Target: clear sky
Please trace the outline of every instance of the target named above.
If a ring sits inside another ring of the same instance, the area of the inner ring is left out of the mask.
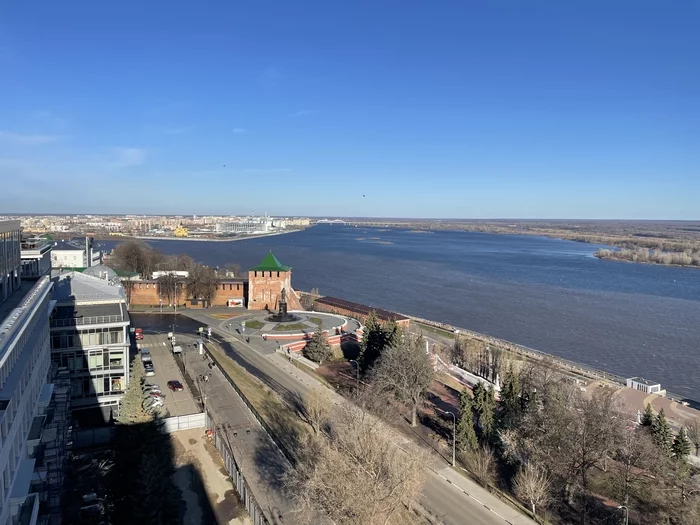
[[[333,216],[699,219],[700,213],[700,3],[696,1],[601,0],[317,1],[71,1],[39,0],[31,2],[3,2],[0,7],[0,212],[287,214]]]

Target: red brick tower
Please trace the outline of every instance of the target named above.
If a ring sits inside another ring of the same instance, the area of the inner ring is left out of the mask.
[[[290,310],[299,308],[297,298],[291,287],[291,267],[282,265],[270,250],[260,264],[249,270],[248,289],[248,310],[261,310],[266,309],[277,310],[282,288],[286,289],[287,300]]]

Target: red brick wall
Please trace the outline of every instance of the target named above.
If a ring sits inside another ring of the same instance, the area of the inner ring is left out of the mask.
[[[357,313],[353,311],[337,307],[332,307],[322,303],[314,302],[314,310],[322,312],[333,313],[357,319],[363,324],[366,322],[366,316]],[[403,329],[408,329],[410,324],[410,319],[397,320],[397,325]],[[385,321],[379,320],[382,324]]]
[[[291,288],[291,271],[286,272],[266,271],[249,271],[248,276],[249,289],[248,292],[248,309],[253,310],[262,310],[267,308],[275,311],[278,307],[278,302],[281,296],[281,291],[284,287],[287,292],[288,309],[292,310],[298,307],[292,306],[294,299],[298,303],[299,302]]]
[[[132,281],[129,283],[125,283],[125,289],[130,304],[142,306],[159,306],[159,296],[157,282],[153,280],[149,281]],[[238,280],[222,280],[218,286],[215,295],[210,306],[226,306],[227,301],[231,299],[243,299],[245,304],[248,284],[244,281]],[[185,295],[185,282],[179,282],[177,288],[177,301],[178,305],[190,304],[190,298]],[[162,299],[165,306],[169,303],[168,294],[163,294]]]

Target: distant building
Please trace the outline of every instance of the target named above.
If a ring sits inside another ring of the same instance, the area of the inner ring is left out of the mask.
[[[272,219],[266,217],[262,218],[256,218],[237,221],[223,222],[216,223],[215,228],[215,232],[223,234],[259,234],[268,233],[272,227]]]
[[[653,382],[648,380],[641,377],[634,377],[626,379],[626,384],[628,388],[630,388],[641,391],[648,394],[656,394],[662,396],[666,395],[666,391],[662,389],[660,383]]]
[[[22,279],[37,279],[45,275],[49,275],[51,271],[51,254],[53,242],[41,237],[33,237],[22,240],[21,247]]]
[[[103,257],[102,249],[91,237],[86,237],[84,242],[79,240],[63,241],[57,241],[52,248],[51,256],[52,268],[83,268],[88,267],[102,263]]]
[[[73,271],[61,273],[56,279],[53,295],[56,305],[51,321],[51,358],[60,366],[68,368],[72,372],[71,393],[71,402],[74,410],[91,409],[100,410],[106,422],[111,415],[116,416],[117,407],[129,380],[129,350],[130,344],[128,328],[130,323],[124,291],[115,272],[108,268],[104,270],[97,269],[98,277]]]
[[[174,231],[174,235],[177,237],[187,237],[189,234],[189,230],[182,225],[179,225]]]

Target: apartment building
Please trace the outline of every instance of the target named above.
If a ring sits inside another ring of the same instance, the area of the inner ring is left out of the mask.
[[[129,319],[124,291],[120,283],[105,272],[99,272],[99,276],[86,275],[78,271],[61,272],[55,279],[53,297],[57,302],[50,322],[52,359],[59,366],[68,368],[71,372],[71,403],[74,413],[79,410],[90,409],[99,410],[106,421],[117,415],[118,405],[129,379]]]
[[[21,246],[21,277],[25,280],[35,280],[45,275],[50,275],[51,269],[51,254],[53,243],[46,239],[39,237],[33,237],[31,238],[22,239]]]
[[[42,436],[44,431],[45,411],[54,396],[53,384],[46,384],[50,363],[49,318],[53,305],[51,297],[52,283],[47,275],[33,282],[22,282],[20,277],[21,267],[19,221],[0,222],[0,267],[2,271],[3,292],[0,298],[0,525],[34,525],[39,521],[40,495],[35,489],[42,481],[37,469],[42,469],[45,475],[48,460],[43,454]],[[52,459],[61,465],[62,459],[57,456]]]

